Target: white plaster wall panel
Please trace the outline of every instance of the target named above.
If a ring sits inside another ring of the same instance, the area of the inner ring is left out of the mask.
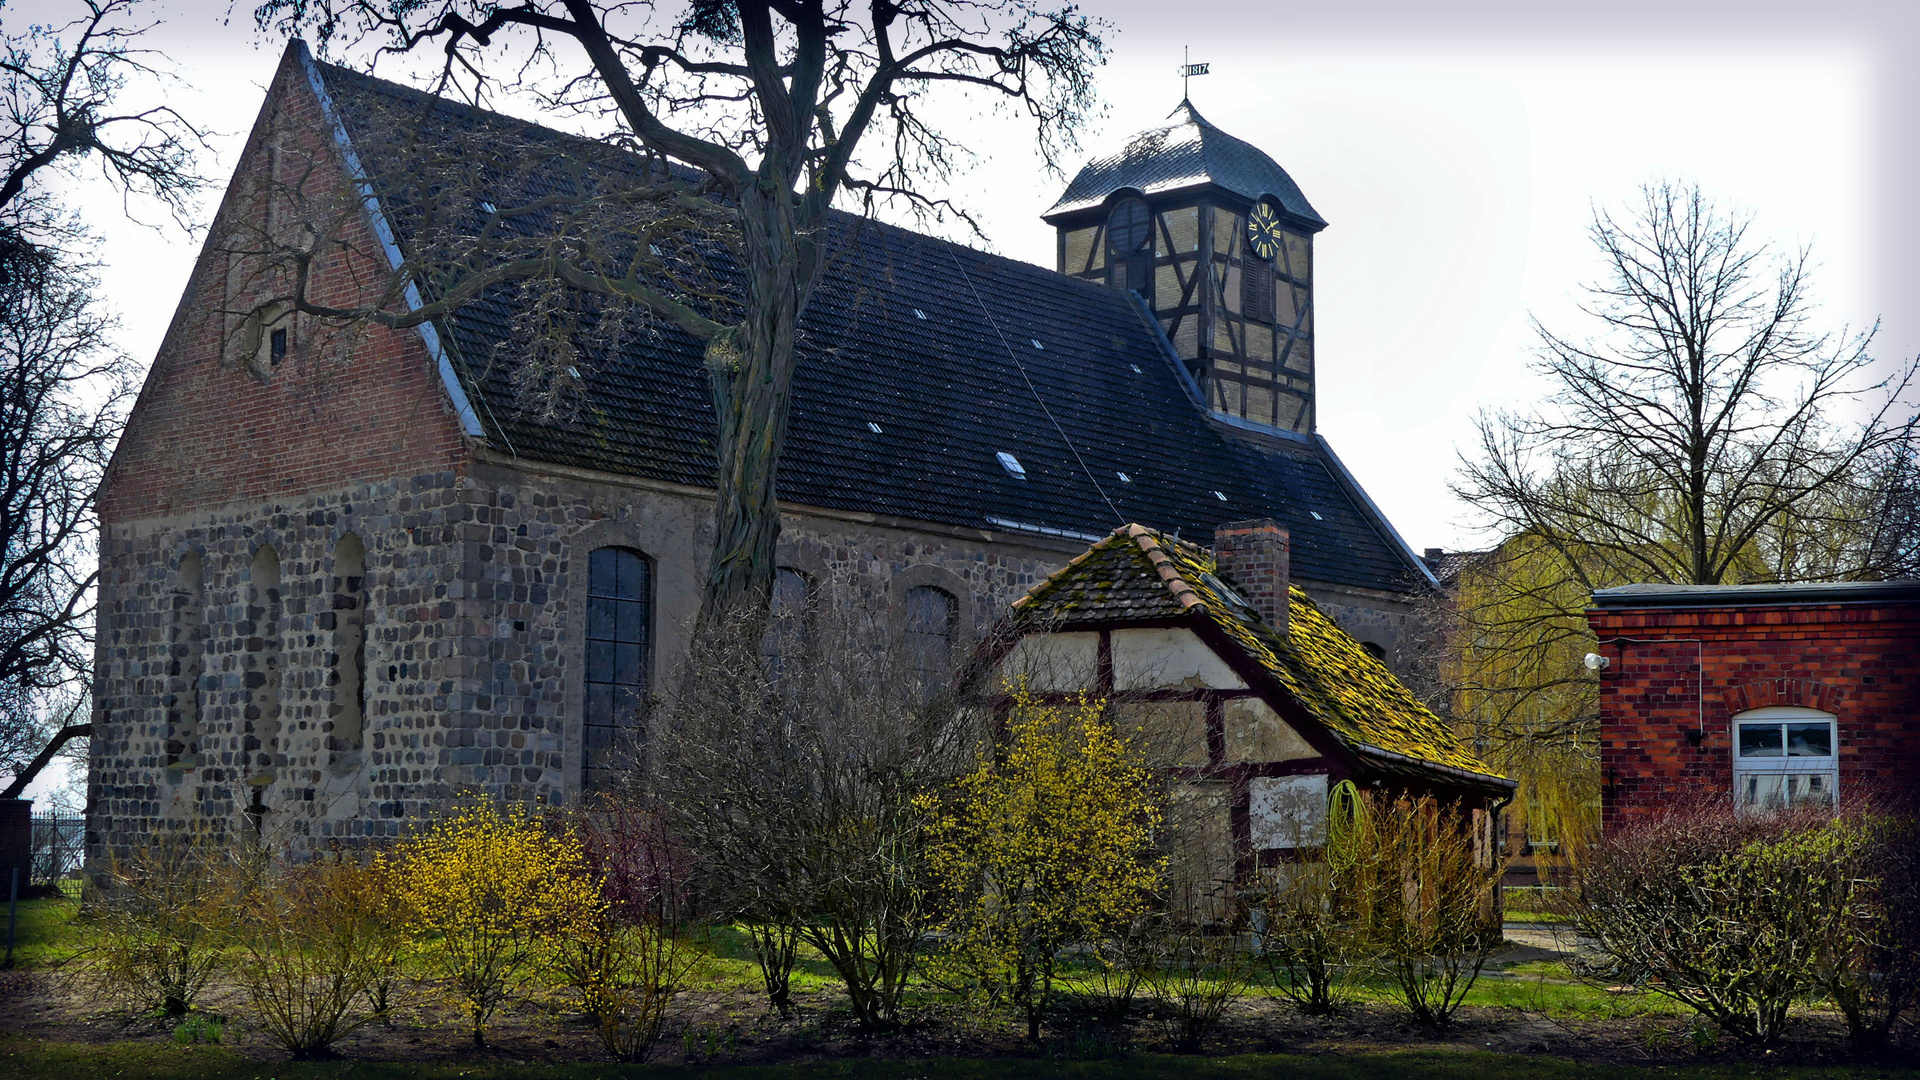
[[[1325,842],[1326,834],[1328,782],[1325,773],[1293,776],[1254,778],[1249,784],[1250,843],[1257,850],[1322,846]]]
[[[1247,684],[1208,646],[1189,630],[1182,628],[1154,628],[1150,629],[1124,629],[1111,632],[1116,691],[1168,688],[1245,689]]]
[[[1068,632],[1051,634],[1034,634],[1021,638],[1000,666],[1000,671],[1003,682],[1016,686],[1023,676],[1032,690],[1053,693],[1066,693],[1095,687],[1098,658],[1098,634],[1090,632]]]
[[[1316,751],[1260,697],[1229,699],[1224,705],[1224,750],[1226,760],[1232,762],[1274,762],[1316,756]]]

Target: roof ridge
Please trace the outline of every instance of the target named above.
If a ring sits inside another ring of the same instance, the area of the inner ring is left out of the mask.
[[[376,87],[398,92],[420,104],[431,103],[434,108],[446,108],[458,115],[489,122],[504,122],[564,141],[606,146],[601,139],[562,130],[533,120],[436,94],[407,84],[349,67],[315,59],[314,64],[329,78],[339,75]],[[1066,287],[1097,291],[1102,294],[1112,291],[1103,284],[1061,273],[1053,268],[973,246],[963,242],[918,231],[899,224],[837,208],[830,208],[828,213],[857,228],[871,226],[1006,265],[1022,272],[1038,272],[1071,284]],[[691,169],[695,167],[672,158],[667,158],[675,167]],[[625,154],[644,164],[642,156],[627,148]]]
[[[1131,524],[1124,527],[1126,534],[1132,538],[1147,557],[1164,583],[1184,610],[1204,605],[1204,601],[1179,572],[1168,553],[1161,545],[1161,537],[1156,531],[1140,524]]]

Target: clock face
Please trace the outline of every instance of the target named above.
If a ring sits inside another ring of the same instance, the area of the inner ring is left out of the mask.
[[[1252,207],[1247,220],[1247,243],[1252,252],[1261,259],[1270,261],[1275,258],[1283,239],[1278,215],[1271,203],[1261,202]]]

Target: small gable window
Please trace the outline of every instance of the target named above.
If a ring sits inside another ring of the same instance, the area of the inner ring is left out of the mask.
[[[650,562],[636,550],[607,546],[590,552],[588,581],[583,749],[587,783],[592,784],[616,763],[621,734],[635,727],[647,689],[652,643],[652,570]]]
[[[1838,770],[1837,722],[1833,714],[1799,707],[1769,707],[1742,713],[1733,718],[1735,802],[1740,810],[1764,810],[1799,804],[1833,805],[1837,798]]]

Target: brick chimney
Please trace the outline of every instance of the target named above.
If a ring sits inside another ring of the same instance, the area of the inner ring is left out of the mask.
[[[1289,630],[1290,533],[1271,518],[1224,523],[1214,530],[1214,554],[1219,575],[1250,603],[1269,627],[1284,636]]]

